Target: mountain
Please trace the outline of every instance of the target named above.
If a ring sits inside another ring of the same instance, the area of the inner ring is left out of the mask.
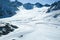
[[[11,32],[10,30],[10,33],[7,34],[9,35],[4,35],[0,37],[0,40],[60,40],[60,35],[59,37],[60,33],[60,16],[59,16],[55,18],[54,17],[55,15],[60,13],[60,11],[55,11],[50,13],[46,13],[46,12],[49,7],[44,7],[46,6],[39,8],[34,7],[34,9],[30,10],[25,10],[24,8],[20,7],[18,7],[19,11],[17,11],[17,14],[9,18],[1,19],[0,20],[0,24],[2,20],[2,22],[4,22],[14,25],[16,25],[18,28]],[[2,24],[1,23],[1,25],[2,25]],[[9,27],[10,27],[10,26],[9,25]],[[9,28],[8,27],[8,29],[9,29]],[[22,35],[23,35],[23,36],[22,37]]]
[[[20,2],[16,0],[11,3],[13,5],[11,6],[18,7],[24,5]]]
[[[46,7],[46,6],[40,7],[40,5],[38,5],[37,8],[36,5],[33,4],[31,7],[31,4],[29,3],[28,4],[30,4],[30,5],[27,5],[27,2],[23,9],[23,6],[19,6],[19,7],[17,7],[19,10],[16,11],[16,14],[13,16],[8,18],[3,18],[3,19],[0,19],[0,35],[1,35],[0,40],[60,40],[60,36],[59,35],[60,35],[60,15],[59,14],[60,14],[60,10],[54,11],[49,13],[46,13],[47,10],[49,9],[49,7]],[[12,8],[10,11],[15,8]],[[40,4],[40,3],[39,4]],[[24,5],[24,4],[23,4]],[[14,6],[13,6],[14,7]],[[32,9],[33,8],[33,9]],[[26,9],[26,10],[25,10]],[[15,10],[14,11],[15,11]]]
[[[4,31],[6,33],[8,31],[9,32],[8,35],[4,35],[0,37],[0,40],[60,40],[60,36],[59,35],[60,35],[60,16],[56,17],[55,19],[54,17],[55,15],[60,13],[60,11],[55,11],[50,13],[46,13],[47,10],[49,7],[46,7],[44,6],[45,7],[37,8],[37,7],[34,7],[33,9],[30,10],[25,10],[25,8],[22,7],[18,7],[19,11],[16,12],[16,15],[13,16],[9,18],[0,19],[0,23],[1,23],[1,20],[3,22],[9,23],[10,26],[8,26],[7,28],[5,28],[7,31]],[[10,24],[12,24],[14,26],[16,25],[18,28],[11,32],[11,31],[8,31],[8,29],[10,30],[10,29],[12,26]],[[7,24],[4,24],[5,26],[6,27]],[[0,24],[0,27],[2,24]],[[8,27],[10,27],[9,29]],[[4,34],[2,33],[2,34]],[[7,28],[8,28],[8,29]],[[1,35],[1,34],[0,34]]]
[[[9,1],[11,0],[0,0],[0,18],[5,18],[10,17],[16,14],[15,10],[16,12],[18,10],[17,6],[18,8],[17,4],[18,4],[17,2],[16,7],[14,7],[15,3],[13,6],[12,2]],[[15,2],[16,2],[16,1],[15,0]]]
[[[46,4],[43,6],[50,7],[50,5],[48,4]]]
[[[23,4],[23,7],[28,10],[35,8],[34,7],[34,6],[38,8],[44,7],[43,6],[43,5],[37,2],[37,3],[34,4],[28,3]]]
[[[52,4],[51,5],[47,12],[55,11],[56,10],[60,10],[60,1],[56,2],[55,2]]]
[[[26,3],[22,5],[24,6],[23,7],[28,10],[35,8],[34,7],[34,5],[30,3]]]
[[[40,8],[44,6],[38,2],[34,4],[36,5],[35,6],[38,8]]]

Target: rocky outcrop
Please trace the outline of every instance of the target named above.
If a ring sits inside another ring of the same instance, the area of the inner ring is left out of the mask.
[[[6,35],[11,32],[12,32],[19,27],[16,26],[8,23],[0,23],[0,36],[5,35]]]
[[[54,2],[50,7],[47,12],[55,11],[56,10],[60,10],[60,1],[56,2]]]

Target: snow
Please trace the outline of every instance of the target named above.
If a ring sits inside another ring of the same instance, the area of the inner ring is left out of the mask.
[[[1,40],[15,40],[13,39],[18,40],[60,40],[60,23],[59,18],[60,16],[56,17],[58,18],[54,18],[52,17],[56,14],[60,14],[59,13],[60,10],[51,12],[52,13],[46,13],[46,12],[49,7],[45,7],[39,8],[35,7],[34,9],[30,10],[25,10],[22,6],[18,8],[21,10],[15,12],[17,13],[17,14],[9,18],[0,19],[0,22],[7,22],[14,25],[18,26],[19,28],[10,33],[6,35],[1,36],[0,39]],[[23,35],[23,37],[20,36]]]

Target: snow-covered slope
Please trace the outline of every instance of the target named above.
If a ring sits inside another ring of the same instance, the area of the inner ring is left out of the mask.
[[[10,33],[1,37],[0,36],[0,40],[60,40],[60,26],[59,28],[60,24],[59,22],[60,22],[59,20],[60,16],[59,15],[55,18],[53,17],[57,14],[59,14],[60,9],[59,11],[55,11],[50,13],[46,13],[46,12],[49,7],[45,7],[39,8],[35,7],[35,8],[31,10],[28,10],[24,9],[22,6],[18,8],[21,10],[15,12],[17,13],[17,14],[9,18],[0,19],[0,22],[5,22],[18,26],[18,29],[17,29]]]

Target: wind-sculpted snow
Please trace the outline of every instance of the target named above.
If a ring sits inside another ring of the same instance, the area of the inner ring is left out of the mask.
[[[11,32],[8,34],[1,37],[0,36],[0,40],[60,40],[60,19],[59,21],[60,16],[59,15],[55,18],[53,17],[57,14],[59,14],[60,9],[59,11],[55,11],[50,13],[46,13],[46,12],[49,7],[45,7],[39,8],[35,7],[35,8],[31,10],[27,10],[22,7],[22,6],[18,8],[21,10],[15,12],[17,13],[17,14],[9,18],[1,19],[0,18],[0,22],[7,22],[11,24],[15,25],[19,28],[16,29],[12,32]],[[58,19],[58,20],[57,21],[57,19]]]

